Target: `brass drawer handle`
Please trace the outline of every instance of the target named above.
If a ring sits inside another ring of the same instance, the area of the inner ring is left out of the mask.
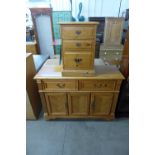
[[[79,63],[83,60],[80,58],[76,58],[73,60],[77,63]]]
[[[56,85],[60,88],[64,88],[65,86],[65,84],[61,84],[59,83]]]
[[[79,47],[81,46],[81,43],[76,43],[76,46]]]
[[[77,30],[75,33],[78,35],[82,34],[81,33],[81,31]]]

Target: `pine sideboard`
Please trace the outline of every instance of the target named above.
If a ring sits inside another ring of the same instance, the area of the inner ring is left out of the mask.
[[[62,76],[62,69],[63,71],[62,65],[51,65],[51,61],[49,58],[38,73],[34,77],[38,85],[38,90],[40,94],[41,99],[44,113],[44,118],[47,120],[59,118],[98,118],[110,120],[115,118],[115,110],[122,80],[124,79],[123,75],[120,72],[115,66],[105,66],[101,59],[95,59],[95,75],[91,77],[66,77]]]

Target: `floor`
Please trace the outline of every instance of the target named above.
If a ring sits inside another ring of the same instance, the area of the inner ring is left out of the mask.
[[[42,117],[36,121],[27,121],[26,128],[27,132],[26,136],[27,140],[27,145],[26,147],[27,155],[129,155],[129,123],[128,118],[123,118],[117,119],[113,121],[89,120],[65,120],[45,121]]]

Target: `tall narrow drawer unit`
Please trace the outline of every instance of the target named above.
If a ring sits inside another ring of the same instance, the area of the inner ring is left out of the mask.
[[[69,22],[65,23],[60,23],[61,27],[62,50],[62,54],[63,68],[62,75],[65,76],[90,76],[94,75],[95,71],[94,70],[94,58],[95,54],[96,36],[96,27],[98,23],[96,22]]]

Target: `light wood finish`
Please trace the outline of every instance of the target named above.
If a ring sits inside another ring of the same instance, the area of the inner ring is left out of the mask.
[[[82,25],[76,25],[70,24],[72,25],[65,25],[61,26],[61,35],[62,39],[78,39],[76,40],[81,39],[79,40],[84,39],[93,39],[96,32],[95,28],[94,26],[84,25],[80,26]]]
[[[94,76],[95,72],[94,68],[93,70],[77,70],[73,69],[75,70],[63,70],[62,74],[65,78],[65,76],[68,77],[82,77],[82,76],[86,77],[90,77]]]
[[[116,107],[118,94],[119,94],[119,90],[121,83],[124,78],[117,68],[114,66],[105,66],[99,63],[102,61],[95,60],[96,75],[92,77],[62,77],[62,66],[55,66],[47,64],[48,65],[44,65],[34,78],[37,81],[40,94],[41,94],[42,102],[44,109],[44,117],[46,120],[60,118],[100,118],[110,120],[115,118],[114,112]],[[57,88],[57,83],[66,84],[63,88]]]
[[[105,23],[104,36],[104,44],[111,45],[119,45],[121,43],[121,39],[123,30],[124,18],[123,18],[108,17],[105,19]]]
[[[27,53],[38,54],[37,44],[35,40],[34,42],[26,42],[26,51]]]
[[[69,52],[69,51],[73,52],[77,52],[77,50],[81,51],[82,52],[86,52],[84,51],[89,52],[91,52],[92,47],[93,49],[94,43],[92,40],[64,40],[63,43],[63,47],[62,47],[64,50]]]
[[[115,80],[80,80],[79,83],[79,90],[91,90],[106,91],[113,91],[115,86]]]
[[[98,23],[96,22],[79,22],[75,23],[71,22],[66,22],[68,23],[60,23],[61,32],[62,44],[62,54],[63,66],[62,75],[65,76],[70,76],[72,73],[72,76],[89,76],[89,73],[91,77],[94,73],[95,73],[94,68],[95,44],[96,46],[96,27]],[[79,73],[78,74],[75,72],[72,71],[75,70]]]
[[[73,70],[89,70],[93,69],[92,56],[92,54],[90,53],[84,52],[86,53],[82,52],[84,53],[67,53],[67,51],[64,55],[64,65],[63,67],[65,71],[65,69],[68,70],[66,69]]]
[[[43,80],[42,83],[42,89],[45,90],[60,90],[58,91],[65,90],[77,90],[78,88],[78,81],[76,80],[68,80],[70,81],[66,80],[51,80],[53,81],[47,80]]]
[[[53,116],[58,115],[62,116],[64,115],[68,115],[68,111],[67,98],[67,94],[65,93],[45,93],[45,97],[47,104],[48,110],[48,114]]]
[[[32,56],[32,53],[26,53],[26,90],[27,94],[25,95],[27,95],[26,100],[26,109],[27,107],[26,112],[27,110],[26,114],[26,118],[29,119],[37,119],[40,113],[41,109],[41,103],[38,91],[37,90],[37,85],[35,81],[34,82],[33,78],[36,73],[36,72]]]
[[[97,93],[91,93],[91,104],[90,109],[91,115],[109,115],[111,108],[112,103],[113,105],[113,93],[109,93],[105,92],[107,93],[103,92],[105,93],[99,92],[95,92]]]
[[[78,115],[82,116],[80,115],[86,115],[86,117],[89,113],[89,109],[90,97],[90,93],[68,93],[68,98],[69,96],[68,100],[69,106],[69,115]]]

